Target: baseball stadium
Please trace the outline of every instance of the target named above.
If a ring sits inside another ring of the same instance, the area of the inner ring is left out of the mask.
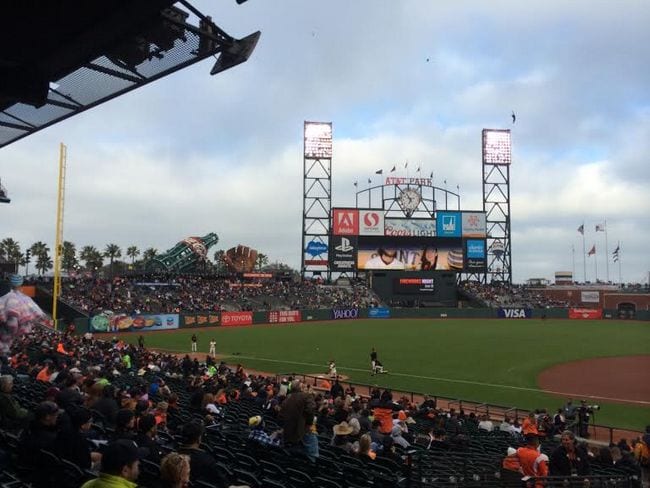
[[[647,487],[650,458],[650,294],[648,288],[603,282],[579,283],[572,272],[555,272],[555,279],[513,283],[511,175],[512,129],[485,128],[475,134],[482,156],[473,179],[482,181],[481,208],[464,208],[459,185],[450,189],[408,162],[377,170],[366,186],[364,174],[355,175],[353,202],[333,192],[336,174],[334,122],[304,121],[302,128],[302,201],[299,269],[270,263],[265,251],[244,243],[218,251],[219,235],[172,236],[167,251],[124,249],[131,262],[121,261],[122,248],[110,243],[103,252],[90,245],[78,250],[64,235],[67,146],[60,144],[56,238],[51,261],[48,247],[40,241],[24,249],[8,235],[0,234],[0,487],[141,487],[252,488],[527,487],[560,486]],[[64,26],[47,23],[45,14],[32,17],[54,44],[49,58],[33,46],[2,54],[0,70],[8,70],[11,81],[0,85],[0,148],[101,104],[213,56],[217,59],[209,74],[217,75],[249,60],[261,32],[236,39],[187,1],[117,2],[110,7],[98,4],[77,5]],[[12,6],[16,18],[31,18],[30,6]],[[0,184],[0,203],[11,205],[10,190]],[[39,275],[27,272],[32,261]]]

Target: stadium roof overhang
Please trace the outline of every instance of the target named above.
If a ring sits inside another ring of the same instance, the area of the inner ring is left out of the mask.
[[[238,40],[230,36],[185,0],[107,0],[99,1],[77,0],[51,1],[23,0],[2,5],[3,23],[0,33],[0,148],[65,119],[214,55],[219,57],[209,74],[213,75],[246,61],[254,50],[260,35],[259,31]],[[197,26],[187,22],[192,13],[198,19]]]

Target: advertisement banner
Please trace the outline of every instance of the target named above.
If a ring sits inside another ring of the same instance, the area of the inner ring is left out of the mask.
[[[388,308],[379,307],[375,308],[370,308],[368,311],[368,317],[371,318],[390,318],[390,309]]]
[[[235,312],[221,312],[221,326],[239,326],[252,325],[253,321],[253,314],[251,311]]]
[[[532,309],[524,308],[499,308],[497,311],[497,315],[499,318],[518,319],[528,319],[532,317]]]
[[[462,212],[462,237],[474,237],[485,238],[487,233],[486,216],[485,212]]]
[[[336,320],[351,319],[355,319],[359,318],[359,309],[353,308],[349,309],[332,309],[332,319]]]
[[[436,232],[439,237],[461,237],[461,231],[462,221],[461,212],[437,211],[436,228]]]
[[[423,294],[433,294],[436,290],[434,278],[429,278],[409,277],[407,278],[395,278],[393,281],[393,293],[398,294],[418,295]]]
[[[219,314],[213,313],[199,313],[195,314],[183,314],[181,318],[182,318],[183,327],[211,327],[220,325],[220,318]]]
[[[301,311],[297,310],[291,310],[287,311],[283,310],[281,311],[270,311],[268,317],[268,323],[294,323],[301,322]]]
[[[97,315],[92,317],[90,321],[90,332],[122,332],[133,331],[137,332],[178,329],[179,327],[179,315],[175,314],[149,314],[143,315],[109,314],[108,313]]]
[[[325,243],[315,240],[311,240],[307,245],[304,252],[314,257],[327,253],[328,247]]]
[[[358,246],[358,242],[356,237],[345,237],[333,236],[331,239],[330,257],[329,266],[331,271],[337,271],[342,272],[355,270],[356,266]]]
[[[463,250],[460,242],[437,240],[433,242],[424,242],[408,244],[396,238],[386,240],[382,242],[360,242],[357,261],[358,270],[397,270],[414,271],[441,270],[462,271],[464,267],[464,261]]]
[[[592,309],[574,308],[570,308],[568,313],[569,319],[602,319],[602,309]]]
[[[332,213],[333,235],[339,235],[356,236],[359,232],[359,214],[357,209],[333,209]]]
[[[436,234],[436,225],[434,220],[426,219],[385,219],[384,226],[384,235],[388,236],[405,237],[434,237]]]
[[[597,291],[581,291],[581,302],[586,303],[600,303],[600,293]]]
[[[381,236],[384,235],[384,217],[383,210],[359,210],[359,235],[377,235]]]
[[[487,264],[486,259],[486,244],[485,240],[473,239],[467,239],[465,242],[465,252],[466,250],[464,269],[469,272],[478,272],[484,270]]]

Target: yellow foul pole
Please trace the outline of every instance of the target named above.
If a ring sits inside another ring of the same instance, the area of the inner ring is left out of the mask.
[[[63,238],[64,209],[65,195],[65,186],[66,164],[67,148],[62,142],[60,146],[59,169],[58,188],[57,213],[56,224],[56,233],[54,253],[54,280],[52,310],[52,316],[54,323],[54,328],[58,330],[57,309],[57,302],[61,292],[61,269]]]

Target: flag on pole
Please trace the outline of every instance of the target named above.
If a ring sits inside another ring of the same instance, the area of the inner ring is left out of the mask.
[[[417,172],[419,173],[421,169],[421,167],[419,164],[418,167],[416,171]]]
[[[595,227],[595,231],[598,232],[605,232],[605,224],[596,224]]]
[[[616,262],[619,260],[620,243],[615,250],[613,252],[613,261]]]
[[[371,184],[371,180],[372,179],[368,178],[368,184]]]
[[[577,230],[581,235],[584,235],[584,224],[583,224],[579,226]]]
[[[358,186],[358,182],[356,181],[352,184],[356,187]]]
[[[430,177],[431,178],[433,178],[433,172],[431,172]]]
[[[391,170],[390,171],[391,173],[396,171],[396,166],[393,166]]]
[[[405,170],[408,166],[408,161],[406,161],[404,166]]]
[[[382,173],[383,175],[383,169],[380,169],[376,171],[375,174],[381,175]]]
[[[595,243],[587,254],[589,256],[594,255],[596,252],[596,248]]]

